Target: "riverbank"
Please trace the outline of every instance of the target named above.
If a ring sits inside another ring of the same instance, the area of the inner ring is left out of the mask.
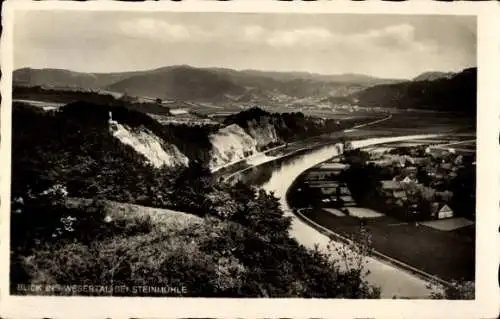
[[[330,158],[338,153],[337,149],[334,145],[330,145],[309,153],[298,156],[295,160],[280,167],[278,172],[274,173],[261,187],[267,191],[272,192],[280,199],[281,206],[287,215],[292,217],[292,224],[290,230],[291,235],[301,244],[309,248],[314,248],[317,244],[320,249],[325,250],[330,242],[330,238],[317,230],[298,218],[291,210],[286,200],[286,193],[293,182],[302,172]],[[429,298],[431,292],[428,287],[428,282],[415,275],[369,256],[367,266],[370,271],[367,280],[371,283],[381,287],[382,298],[393,298],[394,296],[402,298]],[[400,136],[395,137],[375,138],[353,141],[352,143],[355,148],[384,143],[439,136],[436,134],[430,135],[426,134],[424,135]]]
[[[439,222],[431,221],[431,217],[417,220],[428,222],[417,223],[407,217],[408,206],[401,206],[401,211],[394,212],[390,204],[386,204],[376,181],[363,183],[366,179],[358,179],[358,183],[348,178],[333,178],[325,164],[321,164],[313,168],[314,172],[320,169],[325,179],[319,184],[309,180],[314,177],[305,172],[296,179],[286,193],[287,202],[297,216],[314,225],[318,225],[343,238],[358,238],[362,226],[370,235],[371,247],[374,251],[374,255],[419,275],[424,279],[435,281],[448,286],[452,281],[473,281],[475,277],[475,230],[474,221],[462,217],[448,218]],[[348,203],[349,208],[343,208],[342,201],[336,191],[331,192],[332,187],[337,187],[346,181],[357,203]],[[369,190],[379,189],[371,195],[367,203],[358,193],[354,193],[360,184],[372,185]],[[377,176],[377,172],[372,170],[363,170],[364,174]],[[355,174],[352,170],[346,169],[345,176]],[[406,145],[412,142],[398,143],[398,145]],[[448,227],[435,227],[436,223]]]
[[[446,286],[450,286],[450,283],[437,277],[427,273],[384,254],[376,250],[372,249],[370,252],[370,256],[372,256],[383,262],[385,262],[390,265],[400,268],[430,283],[437,283]],[[333,231],[315,222],[304,215],[300,210],[294,211],[294,214],[304,222],[319,231],[319,232],[335,241],[338,241],[344,244],[352,244],[352,240]]]
[[[321,147],[332,143],[334,138],[337,140],[346,133],[351,133],[361,128],[377,124],[392,119],[393,115],[390,114],[380,119],[372,120],[368,122],[356,125],[349,129],[314,136],[301,140],[294,141],[276,146],[253,155],[240,159],[231,162],[212,169],[212,173],[213,173],[227,181],[236,175],[257,166],[265,163],[295,155],[301,152]],[[353,138],[357,134],[352,134]]]

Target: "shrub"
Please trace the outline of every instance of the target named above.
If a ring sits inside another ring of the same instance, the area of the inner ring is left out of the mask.
[[[436,299],[464,300],[471,300],[475,299],[475,283],[472,281],[452,280],[449,285],[444,286],[440,284],[436,283],[429,283],[428,288],[432,291],[431,298]]]

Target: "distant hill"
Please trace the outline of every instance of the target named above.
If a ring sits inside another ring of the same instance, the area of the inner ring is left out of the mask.
[[[457,74],[453,72],[425,72],[412,79],[414,80],[412,81],[432,81],[445,78],[446,80],[452,77]]]
[[[361,74],[326,75],[303,72],[281,72],[250,70],[236,70],[225,68],[198,68],[185,65],[177,65],[142,71],[115,73],[85,73],[56,69],[33,69],[27,68],[16,70],[13,76],[15,86],[37,86],[122,93],[135,96],[198,102],[207,102],[222,105],[236,103],[288,106],[292,108],[296,105],[315,105],[319,103],[328,103],[332,105],[345,104],[356,104],[360,106],[371,107],[404,108],[468,112],[476,109],[476,68],[467,69],[459,73],[445,72],[424,72],[412,80],[390,79],[383,79]]]
[[[169,98],[181,100],[220,100],[230,96],[238,96],[243,94],[246,90],[241,86],[234,82],[232,78],[226,74],[185,66],[173,67],[136,75],[114,83],[106,88],[112,91],[121,92],[137,96],[154,96],[162,98]]]
[[[36,69],[26,68],[15,70],[13,77],[15,85],[108,90],[138,96],[148,96],[169,99],[220,102],[234,101],[251,102],[283,101],[290,99],[304,98],[321,99],[331,96],[344,96],[358,91],[373,85],[401,82],[403,80],[391,79],[381,79],[365,75],[355,74],[325,75],[302,72],[275,72],[251,70],[240,71],[224,68],[197,68],[185,65],[164,67],[152,70],[116,73],[84,73],[58,69]]]
[[[134,72],[114,73],[86,73],[78,72],[62,69],[41,69],[23,68],[14,71],[13,76],[13,81],[15,85],[38,86],[66,88],[93,89],[103,88],[116,82],[134,75],[138,73]]]
[[[477,68],[468,68],[448,78],[442,77],[435,80],[409,81],[400,83],[379,85],[374,86],[353,94],[350,97],[352,103],[355,103],[362,107],[379,107],[409,109],[420,109],[466,113],[475,114],[476,110],[477,86]]]
[[[404,79],[384,79],[362,74],[357,74],[351,73],[331,75],[303,72],[276,72],[270,71],[248,70],[243,70],[238,72],[240,72],[248,76],[252,75],[255,76],[261,76],[270,78],[281,81],[289,81],[295,79],[304,79],[335,83],[354,84],[365,86],[370,85],[394,83],[405,81]]]

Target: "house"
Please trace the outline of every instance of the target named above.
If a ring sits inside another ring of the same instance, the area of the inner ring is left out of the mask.
[[[327,187],[329,188],[323,187],[320,189],[322,194],[325,195],[330,195],[337,194],[338,188],[332,187]]]
[[[305,183],[311,188],[335,188],[335,189],[341,186],[342,185],[338,182],[334,181],[306,181]]]
[[[401,183],[407,184],[412,183],[418,183],[418,180],[415,178],[410,176],[406,176],[405,178],[401,180]]]
[[[438,219],[451,218],[454,216],[454,213],[452,209],[446,204],[439,209],[437,216]]]
[[[403,157],[399,157],[397,161],[398,165],[403,168],[404,167],[407,165],[407,161],[406,157],[402,156]]]
[[[451,170],[452,170],[452,163],[443,163],[439,166],[443,169],[448,171]]]
[[[355,200],[351,197],[353,196],[340,196],[339,199],[343,202],[344,206],[355,206],[356,204]]]
[[[404,201],[400,199],[397,199],[394,204],[400,207],[403,207],[404,205]]]
[[[325,180],[330,174],[330,172],[326,171],[311,171],[306,174],[306,180]]]
[[[348,168],[349,166],[348,164],[328,162],[327,162],[320,164],[318,168],[321,169],[336,171],[341,171]]]
[[[385,190],[398,190],[402,189],[401,183],[397,181],[389,180],[383,180],[381,181],[382,189]]]
[[[352,196],[351,195],[351,193],[348,187],[344,186],[342,187],[340,187],[340,195]]]
[[[176,115],[180,115],[187,114],[189,110],[183,109],[177,108],[179,109],[170,109],[170,114],[175,116]]]
[[[376,165],[382,167],[390,166],[392,164],[392,160],[388,159],[380,159],[376,160],[372,160],[367,162],[368,163]]]
[[[406,199],[407,201],[407,196],[406,191],[402,190],[397,190],[393,191],[393,197],[399,200],[405,201]]]
[[[435,196],[439,198],[443,201],[446,202],[450,200],[453,196],[453,192],[447,190],[445,191],[439,191],[435,193]]]
[[[431,204],[431,216],[436,219],[440,219],[451,218],[455,215],[452,209],[446,204],[438,203],[436,202]]]
[[[455,158],[454,163],[456,165],[462,165],[463,163],[463,156],[461,155],[459,155]]]
[[[402,175],[397,175],[393,177],[392,181],[401,182],[404,178],[406,176]]]
[[[437,173],[437,168],[431,165],[429,165],[424,168],[424,169],[428,176],[435,176]]]
[[[403,169],[403,172],[408,175],[415,174],[417,173],[418,169],[417,167],[413,166],[408,166]]]
[[[441,173],[438,173],[434,176],[437,181],[440,181],[444,179],[445,177],[445,175]]]

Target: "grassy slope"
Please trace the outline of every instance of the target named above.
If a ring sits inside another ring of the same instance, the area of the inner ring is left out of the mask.
[[[168,209],[163,209],[144,206],[113,201],[104,201],[105,216],[109,216],[113,221],[131,222],[144,221],[149,219],[154,227],[162,231],[178,231],[192,225],[202,223],[203,219],[194,215]],[[92,206],[92,200],[80,198],[69,198],[66,203],[69,208],[86,208]]]
[[[456,279],[474,280],[474,236],[465,236],[453,231],[441,231],[423,226],[417,227],[411,224],[403,223],[397,219],[385,216],[380,218],[366,219],[366,226],[372,237],[372,244],[374,249],[380,252],[431,274],[447,280]],[[321,211],[308,211],[307,217],[320,224],[342,235],[356,235],[361,223],[360,219],[352,217],[336,217],[331,214]]]

